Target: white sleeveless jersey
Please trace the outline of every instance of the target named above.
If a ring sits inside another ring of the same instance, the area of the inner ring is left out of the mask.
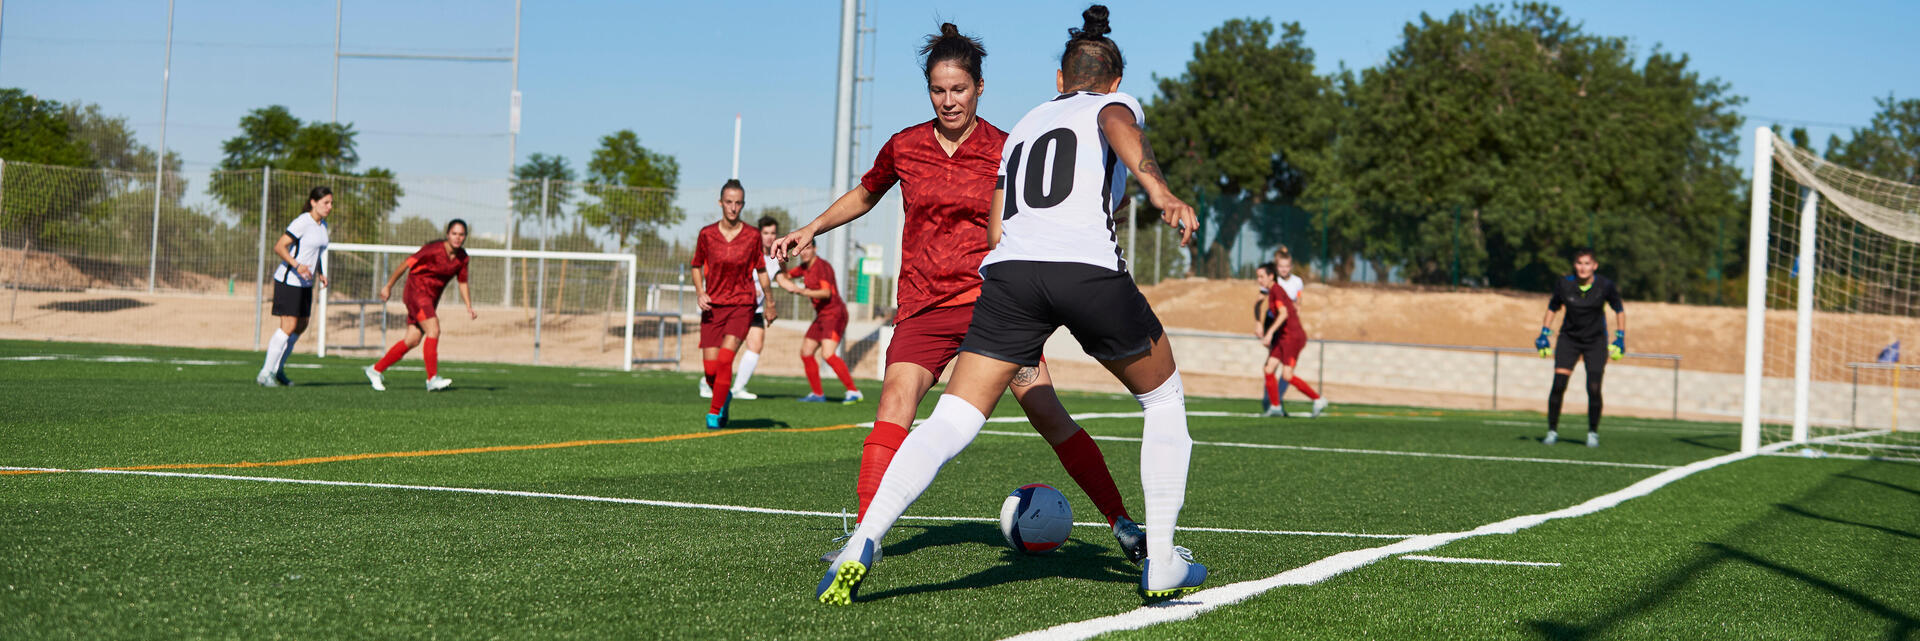
[[[1120,253],[1112,212],[1122,205],[1128,171],[1099,129],[1098,114],[1106,105],[1119,104],[1131,109],[1137,124],[1144,125],[1143,111],[1136,99],[1124,93],[1077,92],[1060,96],[1033,109],[1013,127],[1003,147],[999,183],[1004,192],[1000,243],[982,260],[982,266],[1004,261],[1076,262],[1126,272],[1126,263]]]
[[[321,262],[322,256],[329,243],[330,235],[328,223],[321,221],[315,221],[310,213],[303,212],[286,227],[284,234],[292,239],[287,250],[298,264],[309,266],[315,276],[325,272],[325,266]],[[302,278],[293,266],[281,261],[274,274],[274,280],[295,287],[309,288],[314,286],[314,278]]]

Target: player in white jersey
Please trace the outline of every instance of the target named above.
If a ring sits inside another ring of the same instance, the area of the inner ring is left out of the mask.
[[[767,293],[761,287],[758,280],[753,280],[756,297],[756,308],[744,341],[733,381],[733,399],[758,399],[756,395],[745,389],[757,366],[763,347],[767,327],[773,318],[765,313]],[[763,216],[757,223],[763,250],[766,254],[764,258],[768,274],[778,274],[781,270],[781,261],[773,257],[772,244],[779,236],[779,221],[771,216]],[[700,382],[700,397],[709,399],[713,391],[703,376]]]
[[[262,368],[256,377],[256,382],[265,387],[286,386],[293,384],[284,374],[285,362],[308,323],[312,308],[314,284],[327,285],[322,256],[329,242],[329,230],[326,221],[333,206],[332,192],[327,186],[315,186],[311,190],[301,215],[291,222],[272,250],[281,261],[274,273],[274,291],[272,312],[279,320],[279,327],[270,341]]]
[[[1127,272],[1115,240],[1112,212],[1120,201],[1130,168],[1165,221],[1180,228],[1185,247],[1197,225],[1192,208],[1172,194],[1140,127],[1145,123],[1137,101],[1117,91],[1123,67],[1118,47],[1108,38],[1107,8],[1096,4],[1083,14],[1084,28],[1071,30],[1055,85],[1061,96],[1032,110],[1011,131],[1002,152],[1000,187],[994,195],[988,238],[994,247],[982,262],[982,290],[952,378],[931,416],[907,437],[890,464],[863,521],[820,582],[815,596],[825,604],[849,604],[875,559],[879,541],[912,502],[929,486],[938,470],[972,441],[1019,368],[1037,365],[1046,338],[1062,325],[1134,393],[1145,411],[1140,467],[1146,505],[1147,555],[1139,591],[1150,602],[1196,592],[1208,572],[1172,542],[1184,494],[1192,442],[1186,427],[1184,391],[1164,330]]]

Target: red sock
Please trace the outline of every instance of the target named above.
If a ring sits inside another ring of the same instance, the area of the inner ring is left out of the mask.
[[[1321,396],[1303,380],[1296,375],[1290,379],[1291,385],[1301,391],[1311,400],[1318,400]]]
[[[909,432],[905,427],[893,423],[881,421],[876,423],[863,444],[862,458],[856,488],[858,507],[856,522],[862,519],[876,492],[892,458]]]
[[[716,369],[716,361],[708,359],[703,359],[703,378],[711,389]]]
[[[802,357],[804,371],[813,395],[822,395],[823,392],[818,363],[813,357],[807,356]]]
[[[1270,405],[1275,405],[1279,404],[1280,393],[1279,388],[1278,378],[1276,373],[1268,372],[1265,376],[1266,395]]]
[[[828,364],[846,389],[851,392],[858,391],[846,363],[837,354],[828,356],[825,360]]]
[[[710,384],[713,391],[710,413],[719,414],[725,405],[730,394],[730,387],[732,372],[732,364],[735,352],[721,347],[717,358],[714,362],[712,380]]]
[[[425,371],[428,378],[434,378],[437,374],[437,338],[428,337],[423,340],[423,351]]]
[[[1111,526],[1117,517],[1128,516],[1124,504],[1100,450],[1092,438],[1082,429],[1065,441],[1053,447],[1061,463],[1068,473],[1095,504]]]
[[[403,340],[396,342],[386,353],[384,357],[374,365],[375,370],[383,373],[394,364],[401,360],[410,349]]]

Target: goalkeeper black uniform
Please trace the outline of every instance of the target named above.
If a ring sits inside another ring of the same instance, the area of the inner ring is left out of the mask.
[[[1574,365],[1583,360],[1585,364],[1589,430],[1587,442],[1589,446],[1598,446],[1597,432],[1603,409],[1602,384],[1606,363],[1609,357],[1617,359],[1624,355],[1625,317],[1621,296],[1613,281],[1595,273],[1597,263],[1589,252],[1580,252],[1575,259],[1576,272],[1556,281],[1540,336],[1535,345],[1546,355],[1551,319],[1554,313],[1565,309],[1559,337],[1552,350],[1555,366],[1553,386],[1548,401],[1549,433],[1545,440],[1549,445],[1557,441],[1557,429],[1564,396]],[[1611,308],[1618,316],[1620,322],[1611,345],[1608,341],[1606,308]]]

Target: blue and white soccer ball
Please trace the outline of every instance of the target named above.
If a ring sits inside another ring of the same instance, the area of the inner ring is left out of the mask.
[[[1009,546],[1017,551],[1028,554],[1041,554],[1060,547],[1067,540],[1073,524],[1070,506],[1064,496],[1052,486],[1037,483],[1023,486],[1012,492],[1003,502],[1000,521],[1001,530]]]

